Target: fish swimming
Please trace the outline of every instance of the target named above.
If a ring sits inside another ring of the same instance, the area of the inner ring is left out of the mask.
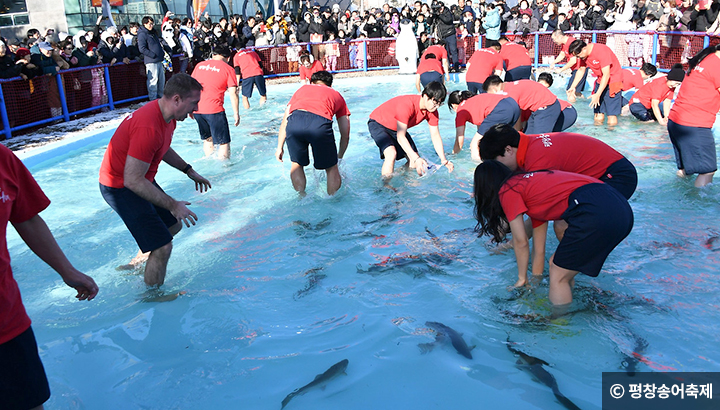
[[[439,322],[429,322],[429,321],[424,324],[436,332],[436,339],[434,343],[427,343],[418,345],[424,353],[433,349],[435,344],[439,342],[443,342],[449,339],[452,345],[459,354],[469,359],[472,359],[471,350],[475,348],[475,346],[469,347],[462,337],[462,334],[451,328]]]
[[[552,389],[552,391],[556,399],[566,408],[572,410],[579,410],[581,409],[560,392],[557,382],[554,376],[546,370],[543,366],[550,366],[547,362],[527,354],[513,347],[514,343],[510,341],[509,334],[508,336],[506,346],[514,354],[519,356],[520,360],[518,361],[519,367],[527,371],[534,376],[541,382]]]
[[[285,397],[285,398],[282,402],[282,409],[288,404],[290,400],[296,396],[304,394],[312,388],[321,386],[332,379],[341,374],[345,375],[347,367],[349,363],[348,359],[343,359],[343,360],[335,364],[323,373],[316,376],[313,381],[304,386],[297,389]]]
[[[292,297],[296,300],[306,295],[312,291],[320,284],[321,280],[326,278],[328,276],[322,273],[324,268],[322,267],[310,269],[303,274],[308,277],[308,282],[304,288],[295,293],[296,294]]]

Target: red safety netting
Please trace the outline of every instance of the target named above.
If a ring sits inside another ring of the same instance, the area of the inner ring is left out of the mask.
[[[709,38],[709,42],[708,46],[715,46],[718,44],[720,44],[720,37],[716,36],[712,36],[710,37]]]
[[[90,67],[76,71],[65,72],[60,74],[63,79],[66,100],[68,107],[68,111],[71,115],[75,112],[82,110],[100,106],[108,103],[108,95],[106,87],[104,68],[100,66]]]
[[[367,64],[368,68],[397,67],[399,64],[395,56],[396,54],[396,43],[395,39],[366,39],[367,55],[368,59]],[[362,49],[362,44],[360,46]]]
[[[10,128],[32,123],[55,116],[62,115],[62,111],[56,79],[54,76],[41,75],[30,80],[21,80],[2,83],[2,90],[9,121]]]
[[[459,36],[458,41],[459,53],[460,51],[461,42],[464,43],[465,48],[464,53],[464,60],[459,63],[461,64],[467,64],[467,62],[471,57],[477,48],[482,48],[483,44],[478,42],[484,42],[484,36],[474,35],[470,35],[464,38],[460,37]],[[460,54],[459,59],[460,61]]]
[[[535,37],[532,33],[526,36],[518,34],[507,34],[506,37],[509,40],[515,43],[524,44],[532,61],[534,62],[535,52]]]
[[[148,93],[146,84],[147,78],[145,66],[142,62],[133,62],[127,65],[123,64],[109,67],[109,73],[111,80],[111,88],[114,101],[122,101],[138,97],[147,96]]]
[[[687,61],[704,48],[704,36],[700,35],[670,34],[658,34],[658,44],[659,48],[657,52],[657,61],[656,66],[660,69],[670,69],[674,64],[679,62],[687,68]]]

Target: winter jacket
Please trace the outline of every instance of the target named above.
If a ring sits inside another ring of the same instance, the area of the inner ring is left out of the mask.
[[[140,52],[144,57],[144,64],[158,63],[163,61],[165,51],[161,42],[162,41],[154,30],[150,31],[144,27],[140,27],[138,34],[138,47]]]

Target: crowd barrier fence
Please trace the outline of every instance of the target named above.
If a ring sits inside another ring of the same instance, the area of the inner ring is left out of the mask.
[[[8,140],[14,132],[58,121],[69,121],[73,117],[97,110],[114,110],[116,106],[142,100],[147,98],[145,66],[141,61],[127,64],[101,65],[63,70],[54,76],[44,75],[26,81],[20,77],[0,80],[0,115],[3,127],[2,136]],[[328,43],[305,43],[255,47],[267,78],[298,75],[299,55],[302,50],[307,50],[331,72],[371,71],[398,67],[395,39],[380,38]],[[584,41],[606,44],[613,49],[623,67],[639,67],[645,62],[651,62],[663,71],[667,71],[676,63],[686,64],[689,59],[703,48],[720,43],[720,37],[694,32],[665,32],[574,31],[566,33]],[[549,66],[562,48],[551,41],[551,32],[535,32],[527,35],[505,34],[510,40],[525,43],[535,69]],[[481,36],[458,37],[459,62],[464,65],[484,40]],[[181,55],[173,56],[173,67],[180,67]],[[173,73],[166,73],[167,80]]]

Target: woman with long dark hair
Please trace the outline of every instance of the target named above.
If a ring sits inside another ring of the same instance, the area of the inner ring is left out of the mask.
[[[518,268],[518,279],[514,286],[522,286],[528,283],[527,275],[531,254],[523,220],[524,214],[532,219],[533,231],[532,275],[542,275],[544,268],[547,222],[562,219],[569,225],[564,232],[557,232],[561,242],[550,259],[549,276],[549,296],[551,303],[557,307],[571,303],[575,276],[581,272],[592,277],[598,276],[608,255],[631,231],[633,224],[633,213],[626,199],[615,189],[593,177],[561,171],[541,171],[514,173],[499,161],[489,160],[477,166],[474,177],[475,216],[478,221],[475,231],[492,236],[494,242],[500,243],[510,230]]]
[[[720,44],[706,48],[688,61],[689,69],[669,114],[667,127],[674,150],[679,176],[683,177],[687,175],[698,174],[695,183],[695,187],[702,187],[712,182],[714,173],[717,169],[717,156],[712,128],[717,114],[720,109],[720,54]]]

